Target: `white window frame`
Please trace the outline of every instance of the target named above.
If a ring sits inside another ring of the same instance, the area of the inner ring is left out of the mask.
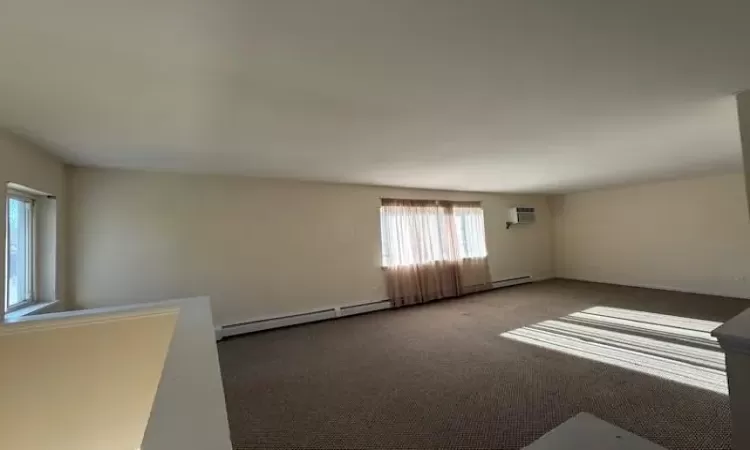
[[[12,189],[8,189],[6,193],[5,200],[6,227],[4,253],[5,263],[4,284],[5,288],[4,291],[3,307],[6,314],[28,307],[37,302],[36,294],[37,268],[37,234],[36,230],[37,226],[37,197],[31,194]],[[30,242],[26,250],[27,254],[27,261],[31,287],[30,297],[18,303],[11,306],[9,304],[9,289],[8,268],[10,253],[9,241],[10,237],[10,223],[9,204],[11,199],[19,200],[31,204],[31,220],[28,226],[29,238]]]

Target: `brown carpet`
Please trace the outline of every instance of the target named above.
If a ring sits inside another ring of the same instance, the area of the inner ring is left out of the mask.
[[[730,416],[727,396],[684,384],[504,338],[501,333],[599,305],[723,322],[750,306],[748,301],[690,294],[561,280],[552,280],[418,306],[232,338],[218,344],[234,449],[378,449],[519,449],[582,410],[671,449],[730,449]]]

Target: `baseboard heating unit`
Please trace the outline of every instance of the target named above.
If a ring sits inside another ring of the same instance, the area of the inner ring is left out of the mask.
[[[217,340],[227,337],[278,328],[332,319],[367,313],[392,308],[390,300],[380,300],[373,302],[327,307],[304,312],[261,317],[238,323],[221,326],[216,329]],[[540,280],[529,276],[522,276],[492,282],[492,289],[516,285]]]

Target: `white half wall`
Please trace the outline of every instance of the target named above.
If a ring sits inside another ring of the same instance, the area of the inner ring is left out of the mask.
[[[160,368],[158,383],[146,414],[148,422],[141,431],[142,440],[137,447],[142,450],[231,450],[230,434],[209,297],[198,297],[84,310],[47,314],[19,319],[18,324],[35,324],[39,326],[68,321],[94,322],[107,320],[112,317],[149,315],[161,311],[172,311],[174,318],[168,343]],[[117,351],[108,356],[116,357]],[[0,338],[3,330],[0,326]]]
[[[216,325],[232,324],[262,317],[309,311],[329,306],[373,302],[387,298],[381,268],[379,206],[382,197],[481,201],[484,209],[489,259],[493,281],[528,275],[543,279],[552,275],[551,219],[546,196],[516,196],[267,180],[241,177],[187,175],[94,169],[74,169],[70,172],[73,266],[71,284],[78,307],[102,307],[137,301],[209,295],[212,300]],[[538,208],[537,224],[505,230],[509,207],[526,204]]]
[[[551,200],[554,232],[554,262],[557,277],[738,297],[750,298],[750,230],[744,177],[742,173],[735,173],[593,191],[555,197]]]
[[[104,315],[83,314],[38,316],[11,324],[0,325],[0,359],[3,365],[0,376],[0,435],[5,449],[114,450],[133,450],[141,447],[178,313],[176,309],[162,308]]]
[[[209,297],[160,301],[145,308],[178,307],[179,313],[173,337],[170,344],[148,424],[145,432],[141,450],[232,450],[224,392]]]

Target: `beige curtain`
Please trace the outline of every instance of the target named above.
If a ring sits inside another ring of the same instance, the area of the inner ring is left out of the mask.
[[[389,297],[397,307],[449,297],[453,297],[486,288],[491,283],[486,255],[483,214],[479,203],[461,203],[412,200],[383,199],[381,210],[381,226],[383,249],[383,265]]]

